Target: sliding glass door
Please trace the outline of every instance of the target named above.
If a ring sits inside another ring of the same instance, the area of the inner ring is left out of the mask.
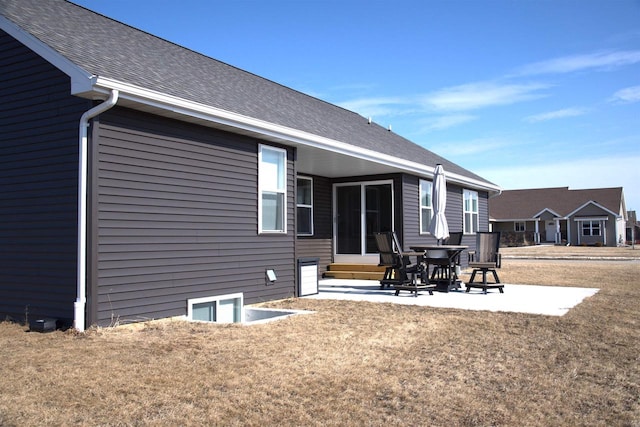
[[[393,230],[393,194],[391,181],[384,182],[378,182],[339,184],[335,186],[335,248],[336,262],[348,262],[347,258],[352,259],[356,263],[356,258],[378,253],[373,233]]]

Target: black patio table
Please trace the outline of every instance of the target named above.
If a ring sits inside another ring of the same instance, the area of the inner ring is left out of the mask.
[[[456,245],[437,245],[428,245],[410,246],[410,249],[416,252],[422,252],[421,262],[425,264],[425,270],[429,275],[429,265],[435,268],[431,274],[430,283],[436,283],[436,290],[440,292],[448,292],[460,288],[458,277],[455,271],[455,267],[458,263],[460,254],[469,247],[468,246]],[[435,277],[437,272],[438,276]]]

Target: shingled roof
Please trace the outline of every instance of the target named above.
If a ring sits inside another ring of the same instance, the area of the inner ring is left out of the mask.
[[[447,172],[468,178],[492,190],[499,189],[496,185],[444,158],[374,123],[355,113],[211,58],[109,18],[64,0],[0,0],[0,14],[21,29],[47,46],[90,76],[97,76],[195,103],[308,133],[363,149],[432,167],[441,162]]]
[[[506,220],[523,220],[533,218],[544,210],[548,210],[556,214],[560,217],[566,217],[577,209],[590,202],[596,203],[616,214],[620,214],[621,204],[623,200],[623,187],[571,190],[567,187],[513,190],[505,190],[498,196],[489,199],[489,209],[490,219],[495,221]]]

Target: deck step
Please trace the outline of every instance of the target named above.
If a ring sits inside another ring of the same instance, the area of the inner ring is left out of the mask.
[[[328,266],[327,271],[322,275],[326,278],[362,280],[381,280],[384,274],[385,268],[374,264],[355,264],[333,263]]]

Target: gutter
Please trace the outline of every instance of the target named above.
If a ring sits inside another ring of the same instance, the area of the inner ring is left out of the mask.
[[[75,329],[82,332],[85,328],[86,290],[87,286],[86,282],[87,256],[86,250],[87,246],[87,193],[88,171],[88,132],[89,120],[110,109],[118,102],[119,90],[111,90],[109,98],[104,102],[92,108],[84,113],[81,117],[79,127],[79,164],[78,187],[78,227],[77,262],[77,298],[74,304],[74,325]]]
[[[108,93],[113,90],[119,90],[121,100],[135,103],[208,122],[228,126],[290,143],[312,147],[395,168],[420,176],[432,178],[436,167],[429,167],[423,164],[400,159],[396,157],[353,146],[349,144],[296,129],[268,122],[229,111],[180,98],[148,89],[103,77],[98,77],[93,80],[93,91],[99,93]],[[500,186],[447,171],[447,180],[460,185],[488,191],[491,195],[503,191]]]

